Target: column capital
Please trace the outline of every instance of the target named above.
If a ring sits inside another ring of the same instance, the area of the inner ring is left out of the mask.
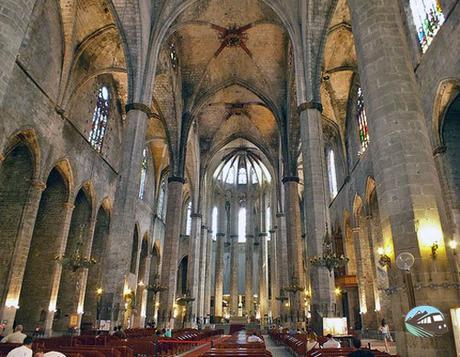
[[[299,183],[300,181],[299,177],[297,176],[286,176],[282,178],[282,182],[283,184],[289,182],[294,182]]]
[[[225,235],[225,233],[216,233],[216,237],[224,237]]]
[[[271,229],[270,228],[269,233],[272,234],[276,233],[276,230],[274,230],[278,227],[273,227],[273,229]]]
[[[204,225],[201,225],[201,229],[204,230],[208,230],[209,231],[210,230],[208,226]]]
[[[129,111],[135,110],[140,111],[147,115],[148,117],[152,117],[153,115],[150,108],[145,104],[143,103],[134,102],[126,104],[125,109],[126,113],[131,112]]]
[[[248,234],[247,233],[246,238],[254,238],[254,235],[252,234]]]
[[[284,213],[280,212],[276,214],[277,219],[278,218],[283,217],[286,215]]]
[[[46,189],[46,183],[38,179],[34,179],[31,181],[31,185],[38,190],[42,191]]]
[[[185,179],[183,177],[175,176],[169,176],[168,179],[168,183],[173,182],[178,182],[184,184],[185,184]]]
[[[268,233],[264,232],[260,232],[258,236],[260,237],[264,237],[268,236]]]
[[[202,218],[202,215],[199,213],[193,213],[189,216],[192,218]]]
[[[300,104],[297,108],[297,113],[299,114],[308,109],[315,109],[321,112],[323,111],[323,107],[321,103],[320,102],[312,101],[307,101],[309,102],[304,102]]]
[[[212,230],[207,228],[208,229],[206,229],[208,234],[212,234],[214,232]]]
[[[231,235],[230,236],[231,239],[238,238],[238,235],[236,234],[237,235],[233,234]]]

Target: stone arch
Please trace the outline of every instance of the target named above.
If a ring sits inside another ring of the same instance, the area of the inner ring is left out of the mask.
[[[67,199],[68,202],[71,202],[72,200],[75,184],[74,179],[73,169],[72,168],[70,162],[67,158],[64,158],[59,160],[55,163],[50,171],[55,169],[56,170],[60,173],[66,183],[68,196]]]
[[[139,241],[139,224],[137,223],[136,222],[133,234],[132,246],[129,272],[133,274],[137,273],[136,272],[138,259]]]
[[[83,188],[79,190],[74,202],[74,207],[69,230],[65,247],[64,256],[68,257],[79,250],[82,255],[85,256],[92,238],[90,237],[91,231],[92,207],[91,203],[92,199],[88,195]],[[80,271],[75,272],[69,267],[63,266],[61,275],[56,307],[58,312],[57,316],[59,317],[55,322],[53,330],[58,331],[66,331],[69,325],[71,314],[83,313],[83,303],[80,299],[82,284],[82,276]]]
[[[374,193],[376,189],[376,183],[375,179],[371,176],[368,176],[367,180],[366,181],[366,187],[365,192],[366,202],[368,207],[371,199],[371,197]]]
[[[1,156],[6,157],[8,153],[14,149],[17,145],[21,143],[27,146],[32,155],[33,162],[34,178],[39,178],[40,176],[41,152],[36,133],[34,129],[30,128],[24,128],[17,131],[12,135],[10,136],[4,149],[2,154],[0,151],[0,165],[2,161]]]
[[[187,282],[188,260],[188,255],[184,255],[179,261],[177,272],[176,294],[177,297],[183,295],[187,292]]]
[[[83,323],[86,324],[95,323],[99,317],[98,315],[100,307],[98,305],[102,292],[98,289],[102,289],[102,273],[105,261],[104,259],[109,235],[110,219],[110,211],[103,204],[99,208],[97,212],[94,232],[91,249],[91,258],[95,259],[96,263],[88,268],[88,272],[84,305],[85,312],[83,316]]]
[[[34,157],[27,144],[22,141],[18,141],[12,146],[10,146],[5,154],[5,159],[0,164],[0,230],[1,234],[0,245],[0,285],[0,303],[5,304],[4,298],[6,294],[11,266],[13,255],[16,249],[17,241],[22,229],[21,225],[24,219],[25,208],[28,203],[32,181],[34,176]]]
[[[439,83],[433,105],[432,116],[432,144],[435,149],[444,145],[443,134],[443,128],[446,117],[452,104],[460,93],[460,79],[455,79],[450,78],[443,80]]]
[[[153,248],[151,252],[151,256],[149,274],[149,286],[153,287],[154,285],[159,284],[160,278],[159,272],[161,256],[160,255],[160,243],[157,239],[153,244]],[[147,293],[146,316],[146,322],[152,322],[157,319],[157,302],[158,294],[155,294],[150,288]]]
[[[42,193],[26,264],[19,301],[20,308],[16,315],[16,322],[24,325],[27,331],[32,331],[38,325],[43,326],[51,298],[57,264],[54,259],[58,255],[65,230],[66,211],[68,210],[68,186],[65,179],[58,169],[54,168],[50,173],[46,182],[46,188]],[[40,271],[40,280],[36,277]]]
[[[136,309],[135,324],[139,327],[144,327],[143,319],[146,315],[145,314],[147,294],[147,290],[145,289],[148,276],[149,254],[149,235],[147,231],[143,237],[141,243],[139,261],[139,267],[137,277],[136,300]]]

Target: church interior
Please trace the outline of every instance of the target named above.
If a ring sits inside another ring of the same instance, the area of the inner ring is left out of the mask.
[[[368,341],[390,342],[392,356],[460,356],[460,210],[460,1],[449,0],[0,0],[0,335],[5,336],[20,324],[25,333],[45,339],[110,333],[120,326],[128,335],[128,342],[142,332],[157,328],[182,333],[229,335],[239,329],[258,331],[265,340],[280,343],[278,350],[258,356],[307,355],[308,344],[301,334],[352,336]],[[425,329],[428,319],[438,316],[444,324],[440,331]],[[227,356],[253,356],[241,346]],[[413,309],[427,316],[413,325]],[[212,345],[202,356],[221,356]],[[431,318],[426,307],[433,307],[437,315]],[[303,345],[301,354],[290,343]],[[390,331],[382,334],[384,324]]]

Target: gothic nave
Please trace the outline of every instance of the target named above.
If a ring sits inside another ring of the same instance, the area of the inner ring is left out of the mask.
[[[48,337],[104,327],[143,328],[148,324],[177,329],[242,324],[265,331],[274,324],[290,328],[310,328],[321,336],[328,321],[341,317],[348,334],[377,339],[382,318],[388,322],[399,356],[455,356],[460,354],[460,261],[456,250],[460,235],[460,3],[455,0],[0,0],[0,322],[7,333],[20,323],[28,334],[39,328]],[[404,319],[413,307],[428,305],[439,310],[447,325],[448,333],[422,338],[411,333]]]

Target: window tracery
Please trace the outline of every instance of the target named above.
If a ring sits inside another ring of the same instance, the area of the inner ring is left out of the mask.
[[[105,134],[106,134],[109,115],[109,91],[106,86],[102,86],[99,90],[97,95],[97,99],[96,106],[93,113],[91,130],[88,139],[93,148],[100,153],[102,150]]]
[[[443,23],[445,19],[443,14],[441,5],[439,0],[410,0],[410,6],[415,27],[416,27],[418,39],[423,52],[425,52]]]

